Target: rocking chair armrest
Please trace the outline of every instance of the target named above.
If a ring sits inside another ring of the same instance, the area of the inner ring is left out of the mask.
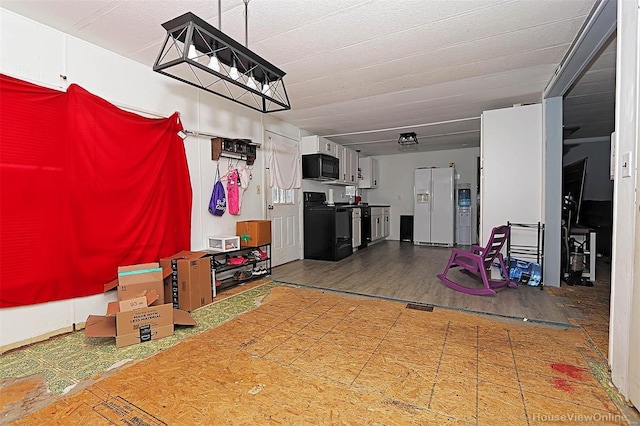
[[[482,247],[477,245],[473,245],[472,248],[472,252],[475,253],[482,253],[485,249],[485,247]]]

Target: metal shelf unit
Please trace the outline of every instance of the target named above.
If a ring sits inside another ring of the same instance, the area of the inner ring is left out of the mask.
[[[542,279],[544,275],[544,226],[541,222],[533,223],[522,223],[506,222],[511,229],[507,243],[507,262],[512,257],[540,264],[541,268],[541,278],[539,287],[542,291],[544,285]],[[526,240],[531,241],[535,237],[535,244],[516,244],[513,242],[514,230],[518,231],[520,237],[524,237],[523,233],[531,233]]]
[[[272,271],[271,260],[271,244],[268,243],[254,247],[246,247],[231,251],[225,252],[219,252],[208,250],[206,251],[214,258],[213,265],[216,273],[217,287],[217,291],[232,287],[241,283],[270,276]],[[242,271],[248,272],[255,271],[258,268],[263,268],[267,273],[258,276],[253,274],[245,278],[239,278],[235,277],[235,272]],[[249,254],[256,249],[262,249],[268,256],[264,258],[254,258]],[[246,262],[241,264],[231,264],[230,257],[246,257]]]

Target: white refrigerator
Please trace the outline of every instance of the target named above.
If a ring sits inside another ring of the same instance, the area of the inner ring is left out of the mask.
[[[453,246],[455,230],[455,203],[454,188],[455,168],[450,168],[415,168],[414,189],[414,244],[418,245],[423,244]]]

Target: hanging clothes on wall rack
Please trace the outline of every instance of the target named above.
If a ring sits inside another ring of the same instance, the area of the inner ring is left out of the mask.
[[[228,210],[230,214],[235,215],[240,215],[240,189],[239,176],[238,169],[234,168],[227,173],[227,198]]]

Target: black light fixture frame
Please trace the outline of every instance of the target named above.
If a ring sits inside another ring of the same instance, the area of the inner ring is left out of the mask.
[[[208,23],[190,12],[188,12],[161,25],[168,31],[162,48],[153,67],[155,71],[206,91],[233,101],[263,113],[268,113],[292,109],[283,80],[286,73]],[[214,53],[221,65],[219,72],[198,61],[201,57],[208,61]],[[250,76],[260,85],[269,84],[269,91],[258,86],[254,89],[248,86],[245,82]],[[238,81],[230,77],[229,72],[234,62],[241,77]],[[196,58],[189,58],[189,52],[192,45],[198,53]]]
[[[401,133],[397,143],[401,145],[401,146],[416,145],[418,144],[417,134],[414,132],[408,132],[406,133]]]

